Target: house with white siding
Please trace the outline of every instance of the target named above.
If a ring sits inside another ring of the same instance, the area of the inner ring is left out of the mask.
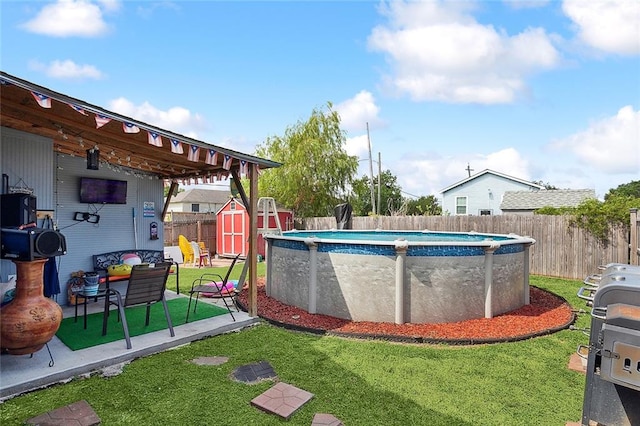
[[[472,175],[441,190],[442,210],[442,215],[498,215],[503,214],[501,207],[504,194],[508,191],[527,191],[531,192],[545,190],[544,186],[488,169],[486,169],[476,174]]]
[[[180,192],[171,199],[169,203],[169,212],[176,212],[209,213],[215,213],[223,207],[232,197],[230,190],[211,190],[194,188]]]

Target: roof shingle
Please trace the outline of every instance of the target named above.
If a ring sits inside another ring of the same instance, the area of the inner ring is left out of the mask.
[[[529,191],[505,191],[500,208],[502,210],[533,210],[544,207],[575,207],[587,199],[592,198],[596,198],[595,190],[591,189],[587,189],[573,190],[568,189],[564,190],[551,190]]]

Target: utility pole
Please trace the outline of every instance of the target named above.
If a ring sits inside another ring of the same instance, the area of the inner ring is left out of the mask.
[[[375,197],[373,177],[373,162],[372,157],[371,144],[369,132],[369,127],[368,122],[366,123],[368,143],[369,158],[370,180],[370,189],[371,197],[372,211],[375,216],[376,213],[376,208]]]

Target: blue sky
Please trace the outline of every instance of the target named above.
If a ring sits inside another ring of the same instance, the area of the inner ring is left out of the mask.
[[[360,176],[368,174],[367,122],[374,160],[381,156],[382,169],[392,171],[406,195],[440,195],[440,190],[468,176],[467,165],[476,173],[487,168],[522,179],[541,181],[563,188],[595,190],[600,199],[609,189],[640,178],[640,25],[640,2],[635,0],[493,1],[431,1],[409,2],[339,1],[101,1],[68,0],[62,1],[0,1],[2,71],[124,115],[217,145],[249,153],[269,136],[283,135],[287,127],[308,119],[314,108],[324,109],[329,101],[340,114],[347,135],[346,151],[361,158]]]

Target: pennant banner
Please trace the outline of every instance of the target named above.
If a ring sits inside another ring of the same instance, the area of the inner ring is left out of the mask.
[[[183,154],[184,152],[181,142],[173,139],[170,139],[171,143],[171,149],[172,153],[179,154]]]
[[[224,155],[223,168],[226,170],[230,170],[233,159],[230,155],[226,154]]]
[[[111,121],[111,118],[108,117],[103,115],[97,114],[95,115],[96,127],[97,128],[99,128],[103,126]]]
[[[52,106],[51,102],[51,98],[36,92],[31,92],[34,98],[39,105],[43,108],[51,108]]]
[[[240,174],[243,175],[248,175],[248,164],[246,160],[241,160],[240,165]]]
[[[149,132],[148,130],[148,142],[149,144],[157,147],[161,147],[163,146],[162,139],[160,135],[154,132]]]
[[[88,115],[84,109],[78,106],[73,104],[69,104],[70,107],[81,114],[82,114],[86,116]]]
[[[208,149],[205,161],[206,164],[212,165],[216,165],[217,161],[217,154],[218,154],[215,150],[211,149]]]
[[[136,126],[133,124],[125,122],[123,122],[123,131],[126,133],[139,133],[140,131],[140,129]]]
[[[199,152],[200,148],[198,146],[192,145],[191,144],[188,155],[188,160],[191,161],[195,162],[199,161]]]

